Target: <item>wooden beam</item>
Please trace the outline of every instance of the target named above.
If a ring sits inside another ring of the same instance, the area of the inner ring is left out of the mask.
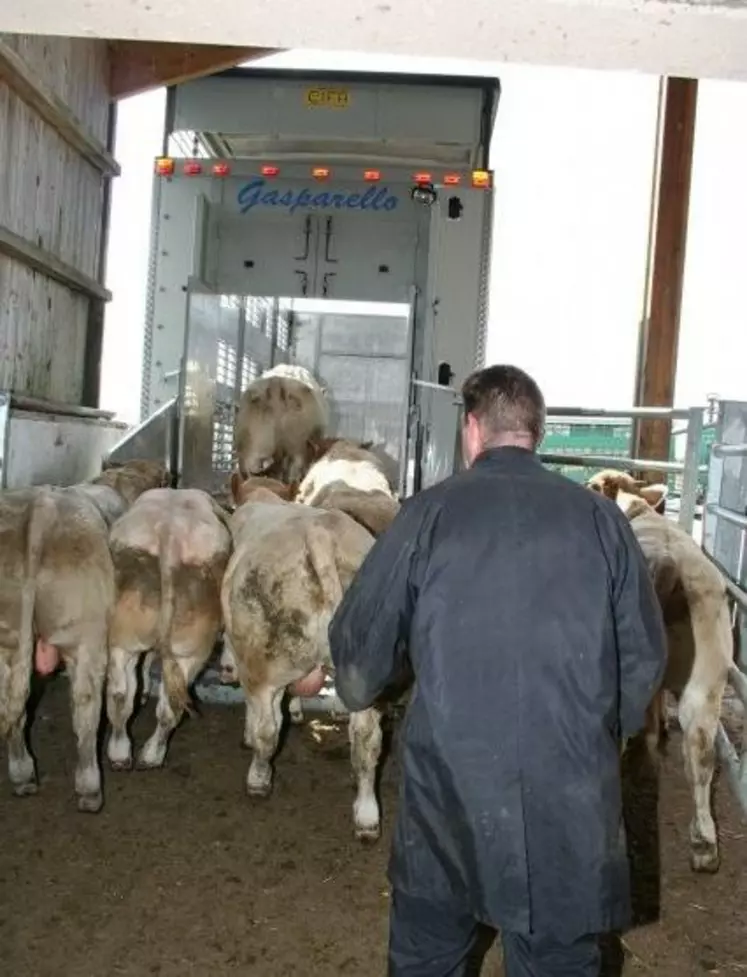
[[[101,301],[111,301],[111,293],[94,279],[74,268],[50,253],[38,247],[0,224],[0,254],[4,254],[64,285],[72,290]]]
[[[110,92],[113,98],[122,98],[143,92],[150,89],[182,82],[232,67],[240,63],[276,53],[278,49],[137,41],[115,41],[110,44]]]
[[[90,134],[81,121],[74,115],[66,104],[38,80],[25,61],[6,43],[0,40],[0,81],[4,81],[12,92],[28,105],[78,153],[105,176],[118,176],[120,168],[113,156],[109,153],[103,143]]]
[[[635,406],[672,406],[675,387],[687,236],[698,85],[697,79],[673,78],[666,79],[664,94],[664,109],[661,127],[661,150],[658,177],[656,215],[652,230],[654,243],[649,302],[642,328],[636,384]],[[650,459],[668,459],[670,450],[671,420],[646,420],[639,423],[635,433],[632,455]]]

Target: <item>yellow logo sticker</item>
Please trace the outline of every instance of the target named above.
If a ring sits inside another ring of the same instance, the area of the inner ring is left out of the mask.
[[[307,106],[317,108],[347,108],[350,103],[350,98],[347,90],[338,88],[315,88],[307,89],[306,96],[306,102]]]

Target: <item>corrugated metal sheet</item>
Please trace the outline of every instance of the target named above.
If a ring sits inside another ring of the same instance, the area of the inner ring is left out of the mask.
[[[104,179],[96,169],[79,155],[32,109],[0,82],[0,224],[94,279],[97,275],[102,215]],[[71,403],[81,402],[89,299],[0,254],[0,388]],[[94,137],[106,142],[109,101],[107,86],[108,56],[105,41],[0,34],[0,39],[24,58],[41,83],[63,100]]]

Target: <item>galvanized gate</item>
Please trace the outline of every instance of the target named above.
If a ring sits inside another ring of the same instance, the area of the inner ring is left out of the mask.
[[[715,439],[711,452],[703,531],[703,549],[720,569],[726,581],[728,590],[734,601],[735,633],[738,640],[737,654],[730,675],[730,684],[742,707],[742,732],[741,755],[722,722],[719,727],[717,743],[721,757],[743,810],[747,813],[747,677],[747,561],[747,402],[723,401],[719,405]]]

